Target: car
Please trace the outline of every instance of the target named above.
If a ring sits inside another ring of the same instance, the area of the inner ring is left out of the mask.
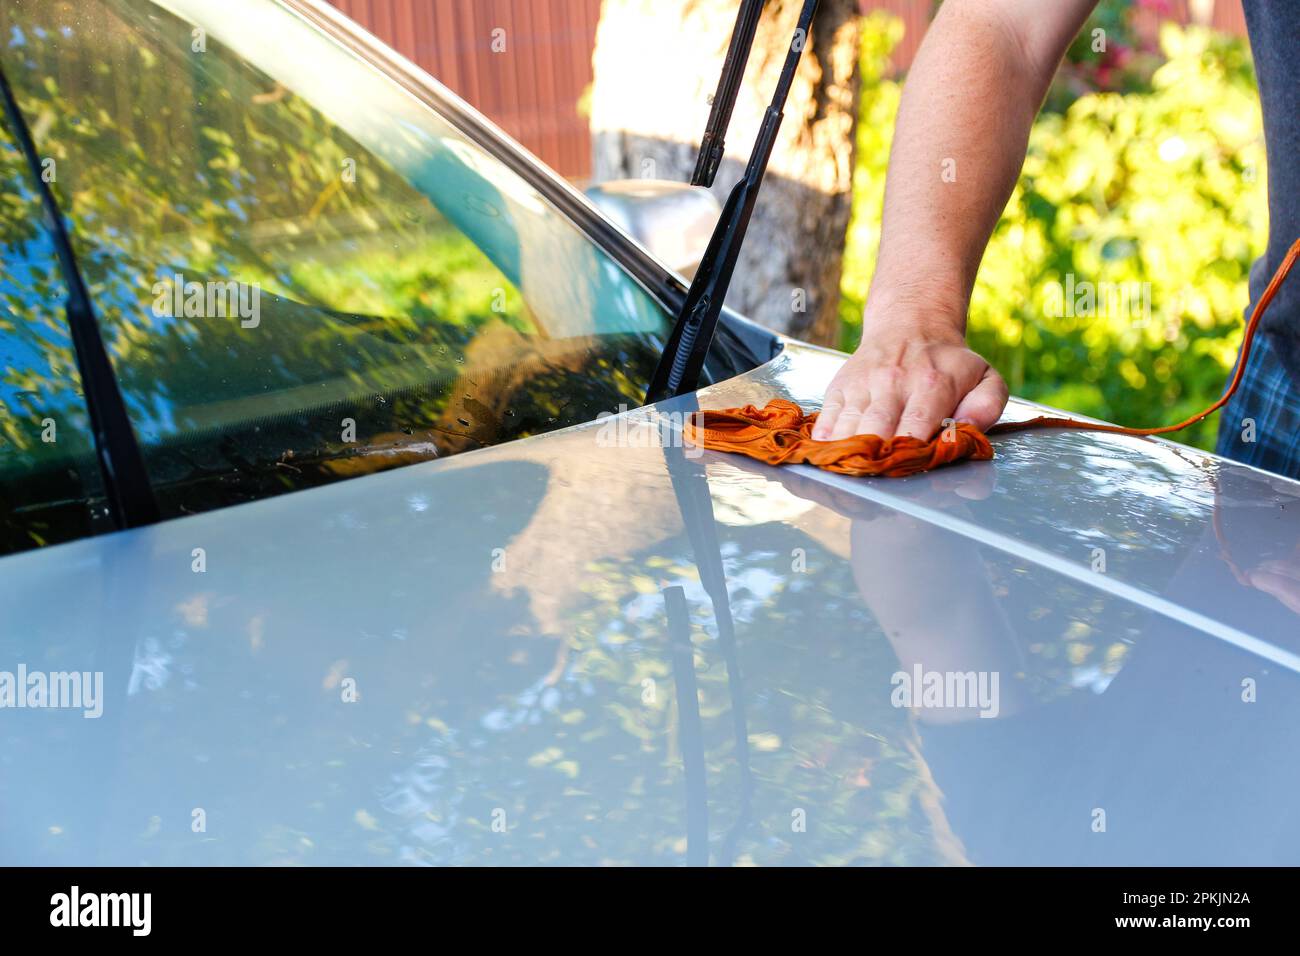
[[[690,445],[681,427],[692,412],[788,399],[815,409],[843,354],[774,334],[725,310],[698,390],[648,405],[641,401],[684,299],[692,235],[715,209],[696,190],[645,184],[579,193],[427,75],[318,0],[102,0],[84,4],[18,0],[0,12],[0,63],[33,149],[9,117],[0,149],[0,345],[4,519],[0,572],[0,864],[185,865],[1293,864],[1300,861],[1300,826],[1290,808],[1300,780],[1300,483],[1164,440],[1055,429],[994,437],[995,458],[899,479],[856,479],[800,465],[779,468]],[[82,284],[114,375],[83,391],[76,308]],[[1013,398],[1005,418],[1031,418],[1043,408]],[[133,427],[107,435],[115,406]]]

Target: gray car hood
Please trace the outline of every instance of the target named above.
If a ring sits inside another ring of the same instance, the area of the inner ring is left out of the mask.
[[[661,446],[682,400],[516,443],[0,561],[0,670],[103,672],[99,717],[74,709],[0,709],[0,863],[159,864],[710,864],[1299,863],[1300,721],[1300,485],[1167,442],[1074,432],[1042,432],[995,438],[996,459],[900,480],[849,479],[801,466],[776,469],[728,455]],[[813,407],[842,356],[794,344],[768,366],[698,393],[700,406],[721,407],[787,397]],[[1013,401],[1008,417],[1035,415],[1036,407]]]

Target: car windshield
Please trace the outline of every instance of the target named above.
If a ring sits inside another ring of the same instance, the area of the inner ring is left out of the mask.
[[[283,5],[269,0],[10,0],[0,11],[0,58],[41,157],[41,172],[62,208],[164,515],[184,514],[497,443],[594,419],[602,411],[640,403],[670,323],[660,304],[523,179],[419,99]],[[5,370],[38,391],[57,387],[29,380],[75,364],[65,335],[43,338],[37,361]],[[5,280],[20,284],[53,268],[29,259],[42,249],[6,247]],[[31,287],[13,322],[29,323],[43,290]],[[0,217],[27,216],[31,203],[0,203]]]

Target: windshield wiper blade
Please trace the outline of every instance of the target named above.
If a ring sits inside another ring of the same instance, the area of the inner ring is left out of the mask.
[[[691,184],[708,187],[712,186],[725,151],[725,135],[739,91],[757,27],[761,17],[765,0],[742,0],[712,104]]]
[[[731,192],[677,317],[646,394],[647,405],[695,390],[713,337],[727,291],[754,206],[783,117],[783,111],[803,49],[807,43],[818,0],[804,0],[797,27],[791,42],[772,101],[766,111],[743,177]]]
[[[101,475],[114,526],[120,529],[157,522],[159,515],[143,459],[93,308],[71,247],[70,238],[49,184],[44,179],[35,145],[4,70],[0,66],[0,98],[14,136],[35,183],[68,292],[65,309]]]

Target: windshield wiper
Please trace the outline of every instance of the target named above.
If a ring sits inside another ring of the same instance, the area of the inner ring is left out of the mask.
[[[38,190],[46,222],[57,251],[58,260],[68,293],[65,309],[105,492],[114,524],[119,529],[157,522],[158,511],[142,456],[93,308],[74,256],[68,233],[49,184],[45,181],[36,148],[4,70],[0,66],[0,98],[14,136]]]
[[[733,188],[688,291],[646,394],[647,405],[695,390],[707,355],[757,196],[783,117],[783,111],[800,57],[808,39],[818,0],[804,0],[797,26],[788,51],[772,101],[766,111],[743,177]],[[715,115],[723,124],[729,118],[744,67],[741,49],[746,57],[757,19],[752,7],[761,10],[761,3],[746,2],[737,19],[736,31],[749,30],[748,38],[733,36],[719,85],[719,94],[727,93],[732,102],[720,102],[722,95],[716,96],[695,173],[698,178],[703,170],[716,172],[717,163],[711,158],[715,149],[721,149],[722,128],[715,129]],[[746,15],[756,18],[752,25]]]
[[[754,37],[762,12],[765,0],[742,0],[711,108],[691,184],[708,187],[712,186],[725,151],[725,135],[738,94]]]

